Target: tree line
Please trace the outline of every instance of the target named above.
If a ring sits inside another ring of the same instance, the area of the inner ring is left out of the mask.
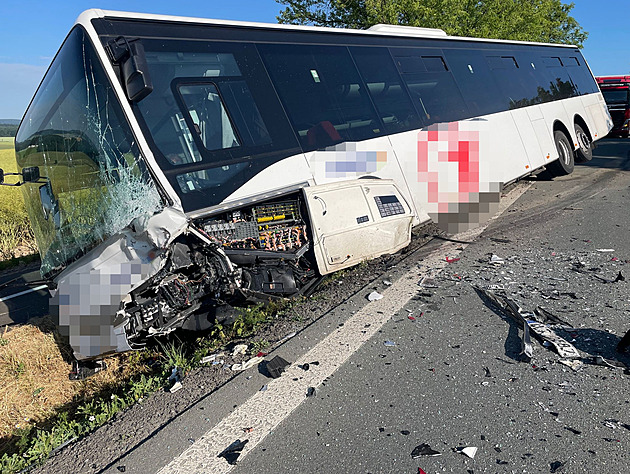
[[[276,18],[281,23],[363,29],[378,23],[443,29],[448,35],[539,42],[573,44],[581,48],[588,34],[570,14],[575,4],[554,0],[275,0],[286,7]]]
[[[19,125],[1,124],[0,125],[0,137],[15,137],[18,126]]]

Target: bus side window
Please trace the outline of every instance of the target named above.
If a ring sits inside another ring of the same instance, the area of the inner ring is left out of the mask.
[[[410,49],[394,48],[391,52],[412,98],[412,102],[420,116],[426,125],[438,122],[447,122],[461,120],[472,116],[453,77],[441,52],[433,50]],[[424,68],[412,68],[408,66],[420,60]]]
[[[346,47],[266,44],[262,44],[258,47],[277,91],[305,151],[327,147],[339,141],[357,141],[372,138],[383,134],[383,126],[372,105],[347,48]],[[336,133],[326,132],[327,123],[331,123]]]
[[[505,102],[498,92],[498,86],[482,53],[475,51],[462,49],[444,51],[447,60],[457,83],[463,95],[472,115],[477,116],[495,113],[505,110]]]
[[[386,133],[394,133],[421,127],[423,123],[414,108],[411,99],[404,86],[387,48],[364,48],[354,47],[350,50],[362,78],[366,85],[372,100],[384,125]]]

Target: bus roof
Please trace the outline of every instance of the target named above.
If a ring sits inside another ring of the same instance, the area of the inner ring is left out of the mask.
[[[230,26],[245,27],[254,29],[308,31],[326,33],[385,36],[412,37],[447,39],[457,41],[469,41],[514,44],[549,46],[570,48],[574,49],[578,46],[571,45],[496,39],[449,36],[442,30],[438,29],[413,27],[396,25],[375,25],[368,30],[348,29],[310,26],[281,24],[277,24],[210,19],[164,15],[115,11],[96,9],[89,9],[80,14],[76,21],[77,24],[88,25],[92,19],[99,18],[142,20],[198,24],[222,26]]]

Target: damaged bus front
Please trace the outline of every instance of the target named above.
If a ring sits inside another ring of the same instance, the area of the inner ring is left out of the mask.
[[[307,293],[321,276],[403,248],[410,242],[412,226],[433,219],[450,232],[467,229],[486,219],[498,202],[501,186],[548,164],[550,173],[567,174],[573,169],[573,151],[588,159],[592,142],[609,131],[606,109],[590,71],[576,48],[449,38],[441,31],[392,28],[365,32],[237,23],[89,10],[81,15],[49,68],[18,129],[15,151],[23,179],[21,186],[42,259],[41,270],[52,294],[51,312],[79,360],[142,347],[148,339],[180,328],[201,330],[234,316],[234,306]],[[530,68],[494,68],[496,61],[509,53],[508,67],[519,61]],[[479,89],[493,81],[491,96]],[[505,74],[526,74],[516,82]]]
[[[206,329],[215,321],[231,317],[234,305],[305,293],[320,275],[408,245],[413,217],[411,208],[392,180],[363,181],[317,186],[295,164],[287,163],[235,198],[244,183],[274,163],[300,152],[295,138],[276,117],[278,110],[259,111],[249,99],[248,87],[231,55],[207,55],[170,51],[148,54],[123,39],[105,40],[101,56],[84,28],[77,26],[67,37],[23,119],[16,141],[17,162],[24,175],[30,169],[39,171],[39,179],[24,179],[23,193],[42,258],[41,272],[51,283],[51,312],[79,360],[142,347],[149,336],[165,334],[177,328]],[[150,129],[149,146],[132,130],[128,108],[133,108]],[[213,68],[230,68],[230,77],[218,86],[204,75]],[[172,70],[171,76],[149,75],[148,59]],[[356,232],[355,213],[367,222]],[[223,100],[234,106],[236,116],[228,115]],[[357,234],[362,242],[367,235],[374,244],[356,245]],[[386,216],[378,206],[398,207]],[[228,198],[230,205],[218,206]]]

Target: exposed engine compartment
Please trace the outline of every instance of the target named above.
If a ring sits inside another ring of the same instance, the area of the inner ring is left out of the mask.
[[[188,231],[177,238],[168,248],[166,262],[156,274],[130,293],[117,314],[127,320],[125,329],[130,345],[134,348],[142,347],[147,336],[165,334],[177,328],[199,330],[208,329],[212,324],[230,319],[235,313],[233,305],[262,302],[274,298],[304,293],[316,283],[317,273],[314,269],[308,226],[302,215],[302,203],[298,194],[281,200],[245,207],[191,222]]]

